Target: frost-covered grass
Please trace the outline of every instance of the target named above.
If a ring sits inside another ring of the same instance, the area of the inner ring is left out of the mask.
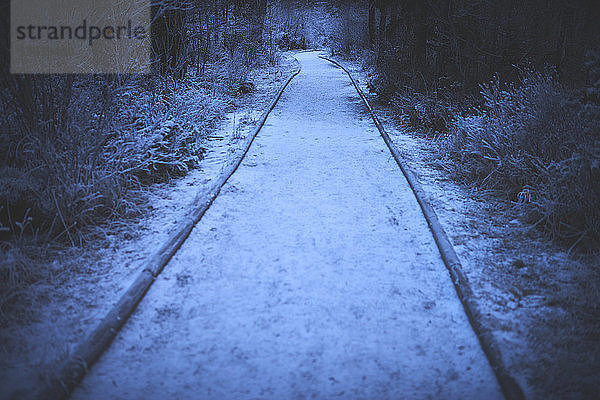
[[[497,80],[482,87],[482,102],[475,107],[464,107],[465,99],[405,92],[392,98],[393,114],[433,146],[430,154],[442,168],[467,188],[477,187],[497,196],[484,196],[485,203],[496,214],[501,242],[494,236],[487,236],[485,227],[474,227],[473,234],[478,238],[469,243],[466,260],[477,259],[476,268],[482,268],[507,298],[497,298],[499,305],[515,293],[531,305],[511,312],[512,318],[526,324],[526,331],[515,335],[526,338],[528,354],[519,355],[515,370],[524,372],[536,398],[587,398],[598,393],[598,355],[600,351],[596,337],[599,328],[598,311],[600,284],[598,277],[598,251],[600,244],[600,103],[593,89],[600,90],[600,68],[592,82],[599,82],[591,88],[575,90],[563,87],[552,74],[527,72],[522,81],[512,85],[502,84]],[[519,230],[509,222],[516,215],[522,215],[523,219],[541,230]],[[456,216],[455,228],[466,219],[482,217],[474,208]],[[541,237],[556,239],[566,246],[553,246]],[[521,258],[507,266],[506,259],[516,253]],[[478,241],[489,244],[491,252],[474,244]],[[442,185],[439,191],[449,189],[432,178],[430,185]],[[466,190],[469,195],[482,191]]]
[[[460,89],[450,87],[434,89],[424,94],[407,88],[391,93],[382,86],[381,76],[374,74],[370,84],[373,91],[383,94],[403,124],[433,139],[439,149],[445,166],[458,181],[494,192],[511,201],[521,211],[525,221],[543,230],[551,238],[567,244],[567,248],[600,249],[600,209],[598,201],[600,197],[600,103],[583,90],[566,88],[552,74],[527,71],[520,82],[505,85],[498,79],[482,86],[479,98],[467,94],[458,95]]]
[[[433,104],[435,96],[403,94],[404,103],[391,103],[391,116],[416,134],[397,135],[397,144],[407,156],[408,163],[422,179],[427,191],[439,194],[431,197],[457,247],[469,278],[481,293],[481,304],[500,311],[515,296],[520,303],[514,310],[505,309],[501,318],[492,313],[491,326],[507,326],[501,321],[510,321],[522,326],[523,330],[506,331],[516,340],[502,350],[508,354],[516,352],[512,362],[515,374],[525,374],[533,398],[587,398],[598,393],[598,371],[600,346],[596,337],[599,330],[598,310],[600,287],[598,276],[598,253],[575,252],[575,248],[586,250],[599,243],[586,235],[570,253],[566,252],[586,230],[580,225],[573,235],[563,236],[568,230],[554,233],[552,223],[558,221],[564,225],[567,218],[591,226],[598,223],[598,150],[600,109],[589,96],[567,89],[547,75],[530,73],[520,85],[501,85],[496,82],[484,89],[486,104],[477,109],[457,106],[458,101],[445,105],[449,98],[440,96],[438,104]],[[542,220],[538,225],[544,230],[526,229],[512,219],[522,213],[534,223],[544,217],[543,212],[556,216],[557,220]],[[554,168],[563,167],[562,174],[539,173],[535,168],[541,161]],[[449,116],[446,130],[430,122],[439,114]],[[566,246],[558,246],[546,239],[549,235],[568,240]],[[536,183],[537,192],[523,191],[523,181]],[[448,172],[465,185],[445,181]],[[523,340],[523,352],[512,345],[519,339]],[[496,295],[485,286],[486,279],[498,291]],[[475,185],[487,190],[471,190]],[[548,191],[543,185],[552,185]],[[589,247],[581,246],[586,241]]]
[[[571,246],[582,244],[597,246],[600,242],[600,209],[598,201],[600,197],[600,107],[591,103],[585,103],[574,93],[561,86],[552,76],[529,72],[518,86],[503,86],[497,80],[481,88],[485,104],[476,115],[465,116],[455,114],[442,146],[444,153],[451,162],[452,171],[458,178],[501,193],[522,209],[529,222],[543,228],[553,238],[564,240]]]
[[[207,130],[214,126],[222,111],[222,101],[199,83],[189,80],[177,83],[161,78],[139,78],[118,84],[86,78],[73,82],[69,108],[63,112],[64,123],[58,124],[51,119],[58,113],[44,113],[55,126],[50,127],[41,117],[27,126],[19,120],[18,111],[3,114],[2,146],[7,150],[0,166],[2,170],[0,190],[2,213],[0,221],[5,231],[14,234],[26,229],[75,243],[81,242],[80,233],[84,227],[114,215],[127,215],[133,211],[128,205],[128,194],[144,185],[164,180],[181,174],[193,167],[203,157],[202,137]],[[31,111],[24,111],[24,115],[31,116]],[[59,85],[57,81],[47,85]],[[99,90],[93,85],[101,85]]]

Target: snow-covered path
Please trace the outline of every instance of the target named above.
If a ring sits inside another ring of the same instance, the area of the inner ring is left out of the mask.
[[[175,257],[170,262],[113,343],[74,393],[73,399],[332,399],[493,399],[502,397],[491,369],[470,326],[425,221],[409,187],[374,126],[346,75],[313,53],[298,54],[303,70],[287,89],[241,165]]]

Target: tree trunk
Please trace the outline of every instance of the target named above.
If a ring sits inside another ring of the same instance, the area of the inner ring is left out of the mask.
[[[370,0],[369,3],[368,21],[368,25],[369,45],[372,50],[375,44],[376,38],[376,8],[374,0]]]

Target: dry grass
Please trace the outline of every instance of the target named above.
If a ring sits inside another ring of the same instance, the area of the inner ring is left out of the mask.
[[[566,244],[568,249],[598,249],[600,245],[600,208],[597,200],[600,196],[600,103],[595,95],[600,86],[598,61],[590,64],[590,82],[597,82],[590,88],[569,89],[562,85],[551,71],[543,73],[523,71],[521,81],[515,84],[502,83],[498,77],[488,84],[482,85],[479,98],[443,81],[423,93],[410,88],[390,90],[394,87],[384,75],[372,71],[373,61],[366,61],[366,68],[371,70],[369,87],[387,101],[403,124],[429,137],[436,138],[444,165],[460,181],[497,194],[513,202],[528,223],[542,229],[550,237]]]
[[[412,91],[408,91],[404,93],[397,92],[391,95],[390,103],[399,112],[399,116],[403,123],[429,136],[434,137],[447,134],[453,119],[453,115],[457,109],[451,102],[441,96],[435,91],[427,95]]]
[[[481,89],[486,104],[477,115],[469,116],[455,115],[449,134],[443,144],[444,153],[448,158],[456,177],[502,194],[514,202],[523,212],[529,222],[544,229],[553,238],[563,240],[573,247],[585,244],[596,248],[600,243],[600,211],[597,200],[600,196],[600,107],[592,104],[586,104],[557,82],[551,75],[528,72],[519,86],[503,85],[497,80]]]
[[[206,129],[212,127],[218,115],[218,103],[199,85],[190,82],[176,83],[157,78],[148,89],[142,79],[119,83],[83,78],[79,81],[71,81],[69,107],[56,107],[39,111],[4,103],[2,146],[8,150],[1,164],[0,201],[2,205],[1,223],[5,234],[39,233],[73,245],[83,243],[83,238],[79,234],[84,228],[108,217],[131,215],[133,203],[127,194],[145,185],[180,175],[194,166],[202,157],[201,139]],[[41,97],[57,96],[53,87],[61,84],[59,77],[31,78],[31,80],[46,79],[43,86],[13,97],[31,97],[30,103],[37,103]]]

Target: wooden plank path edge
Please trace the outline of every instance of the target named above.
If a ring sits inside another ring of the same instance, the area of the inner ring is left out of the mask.
[[[345,67],[335,60],[321,56],[319,57],[342,69],[349,77],[367,109],[387,146],[408,182],[426,219],[443,260],[449,272],[456,291],[471,325],[492,368],[505,398],[511,400],[520,400],[525,399],[524,392],[505,366],[499,347],[493,336],[493,331],[482,323],[482,313],[466,276],[463,272],[461,263],[452,245],[433,208],[425,199],[425,193],[415,175],[405,164],[386,131],[376,115],[374,110],[353,76]]]
[[[66,399],[83,378],[89,369],[100,357],[110,344],[144,296],[157,277],[186,240],[194,227],[213,203],[223,186],[239,167],[249,150],[255,138],[266,122],[268,117],[277,104],[284,91],[291,82],[302,71],[299,64],[297,69],[286,81],[263,114],[257,126],[253,132],[247,139],[242,156],[219,175],[211,188],[198,194],[186,219],[180,222],[177,230],[171,235],[166,243],[144,263],[145,267],[123,295],[86,339],[76,347],[67,360],[49,372],[49,379],[37,387],[27,389],[23,392],[14,393],[10,398],[18,399],[47,400],[61,400]]]

